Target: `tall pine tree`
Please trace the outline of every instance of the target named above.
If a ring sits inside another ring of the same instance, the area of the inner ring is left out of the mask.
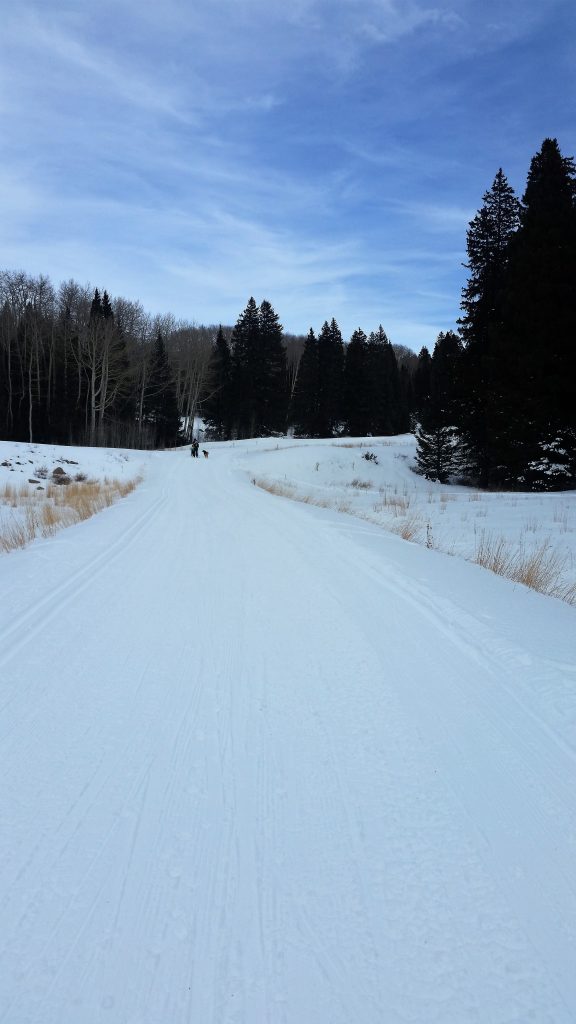
[[[341,332],[336,322],[333,318],[331,323],[325,322],[318,338],[318,362],[319,382],[318,405],[318,436],[323,437],[331,437],[342,424],[343,416],[343,403],[342,398],[344,355],[344,347]]]
[[[256,397],[258,389],[260,354],[260,335],[259,312],[255,299],[251,297],[233,329],[231,340],[232,368],[231,394],[232,398],[232,426],[233,434],[238,437],[255,437],[257,426]]]
[[[521,208],[520,226],[510,246],[507,297],[504,305],[503,328],[506,338],[506,368],[510,394],[510,414],[506,430],[501,438],[502,474],[506,483],[536,489],[553,489],[573,485],[576,480],[576,169],[572,158],[563,157],[555,139],[546,139],[532,160]]]
[[[353,334],[345,350],[345,355],[343,383],[344,414],[347,433],[351,436],[364,436],[371,431],[369,383],[368,346],[366,335],[361,329],[357,329]]]
[[[418,421],[421,421],[425,415],[428,404],[430,400],[431,388],[431,357],[428,348],[424,346],[420,351],[413,381],[413,401],[415,416]]]
[[[211,437],[217,440],[224,440],[229,439],[231,432],[232,402],[231,386],[232,376],[230,347],[220,325],[210,360],[208,373],[209,381],[209,389],[208,394],[203,404],[203,416],[208,428]]]
[[[395,352],[381,324],[377,331],[370,334],[367,346],[369,417],[369,432],[374,435],[393,435],[408,429],[406,404],[402,394],[400,375]]]
[[[304,349],[299,365],[293,402],[292,419],[296,432],[301,435],[311,437],[320,437],[319,418],[319,366],[318,343],[314,332],[311,328],[304,344]]]
[[[283,330],[276,314],[269,302],[264,301],[259,308],[251,297],[233,330],[231,341],[232,359],[232,373],[231,386],[233,433],[239,437],[255,437],[285,430],[287,399],[286,357],[283,342]]]
[[[286,428],[288,393],[286,354],[283,338],[283,328],[275,311],[267,300],[263,300],[259,308],[262,369],[260,385],[259,412],[260,428],[263,432],[284,433]]]
[[[446,483],[451,476],[460,470],[462,462],[462,449],[458,429],[461,412],[461,378],[462,346],[460,338],[453,332],[440,332],[430,362],[430,394],[420,412],[420,422],[416,432],[417,444],[417,464],[420,472],[429,479]]]
[[[459,322],[465,348],[463,367],[464,388],[466,396],[463,408],[462,430],[468,452],[469,472],[481,486],[487,487],[498,474],[498,466],[502,460],[499,438],[506,423],[508,383],[506,379],[504,351],[506,343],[503,327],[503,307],[505,302],[510,244],[518,225],[519,203],[501,168],[496,174],[492,187],[483,197],[483,206],[471,222],[467,234],[468,268],[471,274],[462,294],[463,315]]]
[[[178,440],[180,425],[173,372],[167,356],[162,336],[159,331],[152,352],[143,403],[143,419],[148,428],[152,445],[157,448],[163,448],[175,445]]]

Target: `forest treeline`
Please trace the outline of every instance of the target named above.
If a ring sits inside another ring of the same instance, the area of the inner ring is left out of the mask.
[[[41,442],[146,448],[172,446],[189,440],[196,415],[204,418],[211,438],[225,439],[285,433],[290,427],[309,436],[327,436],[334,432],[393,433],[409,429],[412,409],[411,374],[416,364],[416,355],[402,346],[392,347],[382,328],[368,338],[357,330],[346,347],[335,320],[308,337],[286,334],[270,302],[250,299],[234,327],[200,326],[167,316],[150,317],[138,303],[68,281],[55,288],[47,276],[32,277],[23,272],[0,271],[0,428],[3,438]]]
[[[458,331],[441,332],[431,353],[426,347],[417,355],[390,342],[382,326],[367,335],[359,328],[346,343],[334,318],[305,336],[286,335],[270,302],[250,299],[233,327],[201,326],[168,316],[149,316],[140,304],[70,281],[54,288],[49,279],[12,271],[0,272],[0,430],[6,439],[133,447],[166,447],[188,440],[195,415],[202,415],[211,438],[222,439],[282,434],[289,430],[308,437],[387,435],[415,429],[419,470],[431,479],[445,481],[456,476],[486,488],[555,489],[576,485],[576,170],[572,158],[563,157],[555,139],[546,139],[531,163],[524,195],[519,200],[500,169],[467,233],[468,281],[463,291]]]
[[[445,481],[456,474],[483,487],[551,490],[576,486],[576,171],[573,159],[562,156],[556,139],[546,139],[530,164],[524,196],[519,201],[500,168],[467,232],[468,280],[463,292],[458,332],[441,333],[431,355],[425,348],[420,352],[415,378],[417,413],[418,460],[421,471],[431,479]]]

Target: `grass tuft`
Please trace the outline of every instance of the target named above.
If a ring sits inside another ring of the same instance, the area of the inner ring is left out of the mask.
[[[72,480],[64,486],[58,481],[50,482],[40,494],[25,487],[19,489],[7,484],[0,493],[0,501],[19,511],[20,515],[15,515],[0,527],[0,551],[7,552],[24,547],[37,536],[52,537],[58,530],[83,521],[131,492],[141,481],[141,477],[126,482],[107,479],[103,482]]]
[[[391,532],[395,533],[407,541],[418,542],[422,531],[423,525],[421,518],[416,513],[412,513],[390,527]]]
[[[567,560],[546,541],[528,553],[521,548],[515,547],[502,536],[495,536],[483,531],[477,542],[474,562],[501,576],[522,584],[542,594],[557,597],[571,604],[576,603],[576,583],[570,583],[564,578]]]

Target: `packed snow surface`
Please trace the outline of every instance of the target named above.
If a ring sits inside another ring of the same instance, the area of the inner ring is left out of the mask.
[[[433,534],[453,516],[455,553],[477,504],[463,489],[443,489],[455,498],[427,502],[431,486],[410,475],[408,438],[393,446],[370,442],[379,464],[361,460],[367,448],[285,441],[209,445],[210,459],[191,460],[189,451],[125,455],[126,470],[146,474],[138,490],[93,518],[0,558],[0,1023],[5,1024],[573,1024],[576,1018],[576,611],[568,604],[500,578],[463,559],[402,539],[369,518],[393,513],[381,494],[416,487],[411,503],[436,508]],[[494,528],[511,535],[516,507],[572,550],[573,495],[492,499]],[[359,494],[365,518],[289,500],[252,485],[263,477],[308,492],[316,477],[323,495],[331,486]],[[104,467],[112,454],[86,454]]]

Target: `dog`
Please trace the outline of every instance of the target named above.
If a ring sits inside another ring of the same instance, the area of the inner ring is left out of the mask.
[[[209,453],[207,450],[203,449],[202,448],[202,452],[205,458],[207,459],[209,455]]]

